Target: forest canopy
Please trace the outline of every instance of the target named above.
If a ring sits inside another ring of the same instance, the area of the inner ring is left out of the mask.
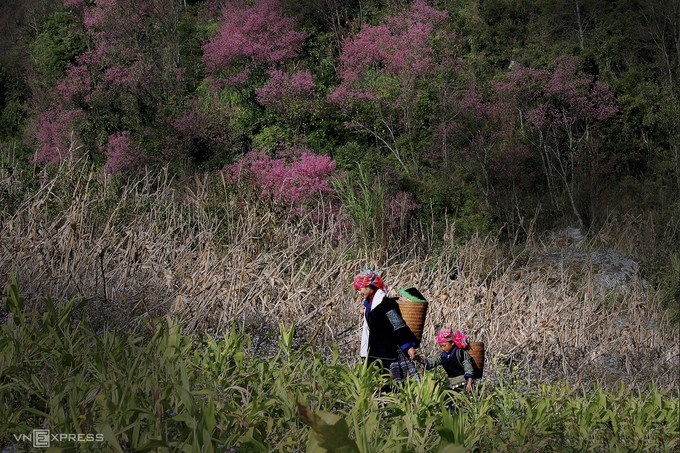
[[[616,213],[651,213],[662,222],[676,215],[680,198],[680,5],[670,0],[635,1],[569,0],[552,1],[474,0],[416,1],[154,0],[9,0],[1,5],[0,136],[3,154],[30,166],[46,167],[81,156],[108,173],[134,178],[139,169],[169,167],[173,172],[229,170],[257,157],[271,161],[328,158],[326,173],[358,178],[361,171],[379,179],[388,199],[402,201],[402,212],[426,220],[454,216],[465,231],[505,231],[510,237],[518,233],[526,219],[535,218],[541,228],[570,225],[592,228]]]

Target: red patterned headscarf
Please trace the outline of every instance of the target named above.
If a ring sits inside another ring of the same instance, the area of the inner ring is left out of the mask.
[[[358,290],[363,287],[372,286],[387,292],[387,288],[380,276],[379,276],[374,272],[370,269],[365,269],[354,277],[353,283],[356,290]]]
[[[457,347],[461,349],[465,349],[468,347],[468,343],[467,336],[463,333],[459,331],[453,331],[451,327],[447,327],[440,330],[437,336],[437,342],[440,344],[444,344],[449,342],[453,342]]]
[[[449,327],[441,329],[438,333],[437,338],[437,342],[440,344],[444,344],[449,342],[453,342],[453,333],[452,328]]]

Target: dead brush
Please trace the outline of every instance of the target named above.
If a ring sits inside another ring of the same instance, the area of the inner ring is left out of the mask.
[[[359,300],[351,284],[353,276],[364,267],[375,267],[393,292],[404,286],[417,286],[430,302],[421,351],[432,354],[437,329],[446,324],[466,331],[474,340],[486,342],[488,376],[512,367],[543,380],[562,376],[579,383],[597,377],[637,384],[653,379],[666,386],[678,386],[679,337],[663,314],[655,290],[634,284],[618,293],[600,291],[590,269],[569,272],[536,264],[532,259],[540,251],[537,240],[529,247],[505,253],[495,237],[476,237],[464,242],[457,241],[453,224],[435,254],[410,246],[377,252],[366,248],[360,238],[351,239],[346,222],[328,215],[323,225],[254,196],[230,191],[215,174],[198,177],[189,186],[171,178],[167,172],[142,174],[139,179],[127,182],[101,174],[83,163],[62,164],[39,190],[26,196],[15,212],[3,213],[0,243],[0,277],[7,282],[13,273],[26,293],[65,300],[80,294],[92,299],[85,309],[97,328],[113,326],[136,330],[146,328],[146,319],[167,315],[180,319],[187,331],[222,330],[235,323],[245,328],[264,327],[276,334],[279,320],[296,325],[302,339],[326,351],[336,341],[345,357],[356,357],[360,329]]]

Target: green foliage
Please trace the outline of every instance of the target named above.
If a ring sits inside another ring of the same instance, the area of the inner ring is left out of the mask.
[[[34,176],[33,169],[24,162],[18,155],[22,154],[22,151],[16,149],[16,146],[11,146],[7,144],[0,144],[0,175],[4,175],[0,180],[0,216],[9,216],[14,215],[15,211],[29,193],[34,193],[39,182]]]
[[[528,11],[531,7],[529,2],[520,2],[504,0],[493,0],[479,3],[479,14],[484,23],[484,27],[479,30],[480,50],[494,59],[502,58],[506,61],[517,57],[517,50],[525,46],[528,35],[527,31],[528,23]]]
[[[24,299],[15,280],[10,281],[3,299],[9,318],[0,329],[0,444],[17,444],[14,437],[44,426],[54,433],[101,434],[104,440],[88,444],[60,443],[59,448],[89,448],[112,451],[218,451],[232,448],[239,451],[438,451],[442,452],[519,450],[546,451],[660,450],[675,451],[678,447],[678,394],[653,387],[632,391],[622,386],[610,392],[597,384],[590,390],[577,390],[562,382],[534,384],[512,373],[493,384],[478,385],[472,394],[455,393],[441,387],[442,382],[433,372],[424,374],[421,381],[409,380],[395,392],[380,393],[386,381],[377,368],[361,363],[350,365],[339,362],[337,349],[324,356],[310,346],[296,346],[294,326],[280,325],[278,347],[267,353],[254,349],[250,339],[233,326],[218,336],[184,334],[178,323],[169,319],[152,324],[147,336],[92,331],[85,320],[76,315],[87,301],[74,299],[62,305],[48,299],[37,305]]]
[[[336,452],[341,453],[352,453],[360,451],[355,442],[350,437],[349,428],[346,421],[339,415],[327,412],[323,412],[314,413],[302,405],[298,405],[298,411],[301,419],[311,427],[312,432],[310,436],[306,451],[312,453]]]
[[[216,24],[205,25],[197,16],[197,7],[192,7],[188,13],[181,16],[177,28],[177,35],[180,48],[179,56],[180,60],[179,65],[188,71],[187,78],[189,85],[189,89],[196,89],[197,85],[205,76],[205,69],[201,62],[202,55],[201,46],[216,30]]]
[[[341,200],[342,208],[348,216],[353,220],[356,234],[363,240],[364,250],[369,251],[377,244],[386,245],[388,241],[385,214],[386,210],[383,184],[378,177],[370,175],[363,167],[358,166],[358,179],[354,180],[348,176],[335,180],[334,187]]]
[[[252,140],[252,145],[253,149],[261,150],[271,152],[277,150],[282,143],[288,142],[290,136],[288,131],[276,125],[264,127],[261,131],[254,136]]]
[[[58,11],[45,23],[42,30],[31,46],[31,53],[36,62],[37,68],[48,80],[54,81],[61,75],[67,64],[73,61],[75,57],[85,51],[87,43],[85,36],[72,13],[67,11]]]
[[[338,170],[347,170],[354,171],[360,164],[364,166],[364,168],[371,164],[371,159],[367,159],[367,150],[361,145],[355,141],[351,141],[335,148],[333,153],[333,157],[336,162]],[[371,170],[375,170],[372,167]]]
[[[7,102],[0,114],[0,139],[4,139],[14,137],[20,132],[20,126],[23,124],[27,117],[27,113],[24,108],[18,100],[14,99]]]
[[[468,238],[478,233],[483,234],[491,231],[496,227],[489,206],[478,189],[463,178],[447,179],[441,176],[437,178],[433,176],[428,176],[419,183],[418,202],[422,205],[423,221],[429,228],[440,229],[444,228],[444,219],[455,223],[457,232],[461,238]]]

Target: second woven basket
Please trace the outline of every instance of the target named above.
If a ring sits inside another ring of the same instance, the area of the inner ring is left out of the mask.
[[[409,287],[399,291],[398,305],[403,319],[418,341],[421,342],[428,306],[428,302],[420,292],[414,287]]]

